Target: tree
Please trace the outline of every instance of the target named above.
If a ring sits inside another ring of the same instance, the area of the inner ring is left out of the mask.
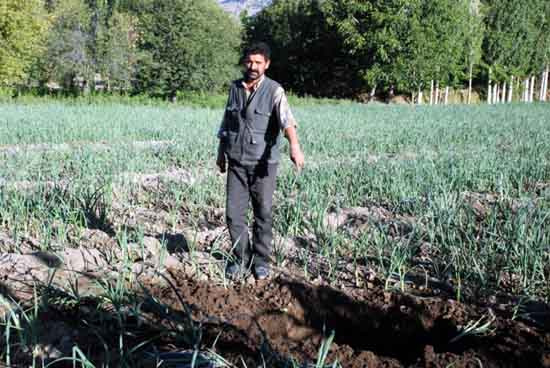
[[[373,1],[345,0],[340,1],[328,0],[323,3],[323,8],[328,21],[336,30],[342,39],[343,44],[347,51],[348,58],[356,61],[359,67],[355,76],[360,78],[365,86],[372,89],[371,96],[373,96],[377,86],[381,84],[386,84],[389,79],[389,71],[386,67],[390,60],[394,60],[395,50],[398,46],[396,38],[396,34],[401,27],[402,22],[395,19],[383,19],[383,13],[375,14],[374,9],[375,5]],[[386,24],[385,28],[377,33],[373,32],[381,23]],[[395,10],[395,2],[389,2],[385,5]],[[393,15],[398,19],[397,12],[388,13],[389,17]],[[379,52],[375,49],[374,45],[380,45]],[[377,37],[376,41],[370,37]]]
[[[42,1],[38,0],[2,0],[0,7],[0,86],[13,86],[22,82],[26,79],[28,70],[43,50],[43,39],[49,25],[49,19],[45,12]]]
[[[214,0],[195,1],[189,0],[157,1],[145,0],[133,6],[139,17],[139,35],[138,46],[143,53],[139,60],[135,86],[138,91],[146,91],[154,95],[170,97],[175,96],[177,91],[218,91],[238,75],[236,66],[240,41],[240,29],[235,20],[221,9]]]
[[[328,23],[321,1],[301,0],[280,0],[274,2],[254,16],[245,18],[245,44],[254,41],[265,41],[271,46],[273,62],[268,72],[270,76],[283,83],[285,87],[296,93],[320,96],[349,95],[360,88],[361,81],[355,78],[358,67],[353,58],[346,58],[346,52],[341,38],[334,27]]]
[[[511,0],[486,0],[488,11],[485,23],[487,30],[483,45],[484,55],[483,59],[489,71],[489,79],[498,82],[506,81],[515,77],[518,82],[522,78],[524,90],[522,100],[527,101],[533,101],[535,82],[535,75],[544,70],[547,58],[548,42],[550,7],[547,0],[534,0],[522,3]],[[491,101],[490,94],[488,100]]]
[[[527,2],[518,2],[514,0],[487,0],[488,11],[486,22],[487,31],[483,43],[483,60],[491,70],[491,79],[499,81],[504,81],[512,75],[526,76],[533,72],[536,67],[533,62],[537,53],[536,46],[537,39],[540,34],[535,20],[542,11],[541,6],[545,1],[534,0]]]
[[[448,86],[456,86],[461,84],[465,78],[469,60],[468,42],[472,41],[472,63],[475,55],[473,40],[468,40],[470,15],[469,8],[469,0],[440,0],[438,1],[416,1],[415,7],[410,6],[407,20],[409,32],[408,39],[402,41],[407,45],[404,49],[405,56],[400,59],[403,63],[397,70],[397,74],[402,76],[400,86],[406,90],[423,89],[428,81],[435,80],[437,85]],[[435,96],[436,101],[439,96]]]
[[[412,91],[423,86],[425,82],[431,79],[439,80],[443,83],[457,83],[464,75],[464,50],[465,44],[463,27],[468,10],[464,0],[443,0],[437,1],[415,0],[396,0],[380,1],[346,0],[340,1],[330,0],[325,2],[325,8],[330,20],[336,27],[349,51],[350,57],[358,58],[362,67],[361,75],[367,85],[391,90],[395,88],[404,91]]]
[[[97,61],[98,71],[102,77],[107,80],[107,89],[110,90],[113,88],[126,91],[130,90],[133,79],[135,76],[137,60],[139,55],[137,49],[137,18],[127,13],[122,13],[114,10],[107,23],[107,26],[98,32],[97,39]]]
[[[480,0],[469,0],[467,17],[465,18],[466,24],[462,25],[465,30],[465,62],[468,68],[468,96],[467,101],[470,105],[472,96],[472,82],[474,74],[474,67],[480,63],[482,56],[482,50],[481,46],[483,41],[484,34],[484,30],[482,6]]]
[[[47,51],[43,61],[44,79],[61,82],[66,91],[79,92],[78,78],[86,86],[90,84],[95,71],[95,66],[93,56],[90,50],[93,42],[90,32],[91,9],[81,0],[64,0],[56,4],[52,14],[53,18],[53,25],[47,41]]]

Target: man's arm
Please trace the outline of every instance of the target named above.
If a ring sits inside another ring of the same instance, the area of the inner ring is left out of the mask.
[[[226,158],[224,144],[222,139],[221,138],[218,147],[216,163],[220,171],[220,173],[225,173],[227,169],[227,160]]]
[[[219,141],[217,153],[216,163],[221,173],[225,173],[227,168],[227,161],[225,153],[225,145],[227,134],[226,127],[227,129],[227,102],[226,104],[226,108],[224,112],[224,115],[219,128],[217,134]]]
[[[305,160],[299,144],[298,139],[296,128],[293,124],[284,130],[285,136],[289,142],[290,150],[290,157],[296,168],[299,172],[304,166]]]
[[[281,88],[276,91],[275,103],[277,116],[278,116],[280,127],[283,130],[285,138],[288,140],[290,148],[290,158],[294,164],[298,171],[303,168],[305,160],[299,144],[297,132],[297,124],[289,106],[284,90]]]

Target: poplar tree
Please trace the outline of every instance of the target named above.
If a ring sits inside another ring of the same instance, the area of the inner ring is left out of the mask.
[[[526,77],[535,71],[539,66],[533,64],[537,54],[537,40],[540,34],[537,28],[536,19],[541,11],[541,5],[544,1],[535,0],[527,2],[519,2],[515,0],[488,0],[487,5],[488,13],[486,17],[486,26],[487,30],[483,44],[483,60],[491,72],[491,79],[498,81],[505,81],[512,75]]]
[[[482,55],[482,44],[484,35],[483,10],[480,0],[468,0],[466,5],[468,8],[468,13],[464,20],[463,28],[465,31],[465,63],[468,69],[467,73],[468,77],[468,90],[467,103],[470,104],[472,99],[472,93],[474,73],[476,66],[479,68],[481,63]]]
[[[539,87],[539,100],[546,101],[548,93],[548,85],[550,77],[550,2],[545,0],[536,0],[539,10],[536,15],[535,22],[535,28],[539,30],[535,42],[535,51],[536,51],[533,62],[535,71],[535,73],[537,68],[541,77]]]

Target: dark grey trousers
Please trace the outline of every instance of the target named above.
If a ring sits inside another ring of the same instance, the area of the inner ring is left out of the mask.
[[[277,164],[260,163],[256,165],[241,165],[231,159],[228,166],[227,181],[227,188],[226,219],[235,255],[238,262],[248,267],[251,261],[255,266],[268,264],[271,253],[272,231],[272,201],[276,183]],[[252,204],[254,218],[252,244],[249,239],[249,227],[247,219],[247,214],[250,200]]]

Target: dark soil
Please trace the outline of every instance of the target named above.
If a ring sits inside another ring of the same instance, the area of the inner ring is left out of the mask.
[[[210,347],[216,340],[216,348],[219,354],[237,363],[243,358],[248,366],[257,366],[266,361],[267,366],[286,366],[291,356],[299,362],[315,362],[322,340],[332,331],[336,332],[327,362],[337,360],[344,367],[550,367],[550,331],[547,326],[533,326],[511,318],[505,313],[495,312],[496,318],[487,332],[476,336],[470,335],[451,342],[459,333],[461,327],[490,315],[488,309],[481,306],[466,306],[453,300],[436,297],[421,298],[396,292],[385,292],[381,286],[341,291],[326,285],[315,285],[297,278],[281,274],[266,282],[235,284],[226,288],[208,283],[199,282],[182,274],[175,274],[179,296],[189,305],[196,321],[203,321],[203,344]],[[161,297],[175,308],[180,303],[171,287],[152,287],[152,293]]]

